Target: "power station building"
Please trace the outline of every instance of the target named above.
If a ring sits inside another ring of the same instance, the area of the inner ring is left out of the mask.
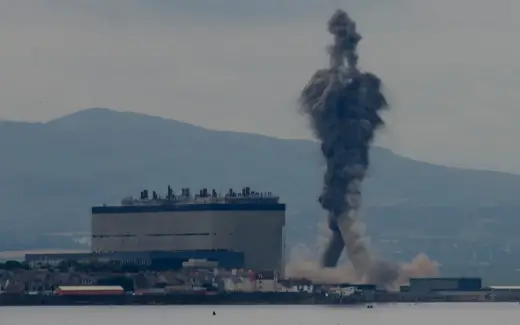
[[[142,191],[138,199],[126,198],[117,206],[97,206],[92,208],[91,227],[91,255],[82,254],[83,259],[101,258],[105,260],[112,256],[116,259],[124,258],[131,259],[134,255],[137,262],[145,260],[149,263],[154,256],[166,260],[176,260],[180,262],[191,258],[206,259],[220,262],[221,266],[242,268],[260,271],[273,270],[283,274],[284,264],[284,248],[285,204],[280,203],[278,197],[271,194],[252,191],[247,187],[238,193],[230,189],[225,195],[218,195],[215,190],[201,189],[197,195],[191,195],[190,190],[185,188],[176,196],[169,186],[167,195],[163,199],[154,191],[149,199],[147,190]],[[25,256],[28,262],[39,260],[44,256]]]

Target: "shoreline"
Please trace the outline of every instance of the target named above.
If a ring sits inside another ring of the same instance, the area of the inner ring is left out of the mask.
[[[230,293],[206,294],[181,293],[173,294],[139,295],[128,294],[118,295],[40,295],[0,294],[0,307],[9,306],[85,306],[162,305],[246,305],[315,305],[330,306],[347,305],[402,304],[445,303],[466,303],[470,302],[481,303],[512,302],[516,303],[520,302],[520,296],[496,297],[500,299],[477,299],[473,296],[432,295],[416,296],[381,296],[377,295],[369,298],[360,296],[327,296],[319,294],[307,293],[254,292],[254,293],[234,292]]]

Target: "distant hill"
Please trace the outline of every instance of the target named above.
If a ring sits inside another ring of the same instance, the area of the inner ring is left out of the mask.
[[[117,203],[122,197],[149,188],[164,192],[168,183],[175,188],[187,186],[196,188],[204,186],[221,190],[248,185],[258,189],[276,192],[289,204],[288,232],[291,242],[313,241],[316,224],[323,219],[323,214],[316,201],[320,191],[323,166],[316,142],[300,140],[285,140],[252,134],[216,131],[168,119],[93,107],[46,123],[0,122],[0,249],[75,248],[69,237],[43,235],[47,233],[89,231],[89,209],[92,204]],[[503,173],[444,167],[402,157],[382,148],[374,148],[371,153],[372,167],[364,188],[364,204],[370,232],[375,236],[421,234],[458,236],[465,231],[472,232],[479,219],[505,220],[505,230],[520,226],[516,217],[520,187],[520,176]],[[488,226],[496,232],[503,228]]]

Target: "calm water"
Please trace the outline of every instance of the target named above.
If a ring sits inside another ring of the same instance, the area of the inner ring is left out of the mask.
[[[153,306],[121,307],[0,307],[0,325],[54,325],[58,324],[75,325],[117,325],[128,324],[151,325],[158,324],[199,325],[203,324],[214,325],[340,325],[355,324],[363,325],[386,324],[391,325],[416,324],[425,325],[434,324],[449,325],[453,324],[474,325],[520,325],[520,304],[494,304],[456,304],[390,305],[385,306],[377,305],[372,309],[361,307],[302,307],[265,306],[253,307],[246,306],[188,307]],[[216,316],[212,316],[212,310],[216,310]]]

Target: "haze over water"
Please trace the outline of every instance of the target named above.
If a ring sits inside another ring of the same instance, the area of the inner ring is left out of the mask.
[[[178,306],[155,306],[51,307],[0,307],[0,325],[23,325],[27,324],[50,325],[60,324],[75,325],[122,325],[145,324],[206,325],[334,325],[360,324],[375,325],[379,324],[394,325],[419,324],[424,325],[443,324],[460,324],[483,325],[495,324],[506,325],[520,324],[520,305],[512,303],[459,303],[455,304],[425,304],[377,305],[372,309],[368,309],[363,306],[330,307],[314,306],[195,306],[182,307]],[[216,310],[216,316],[212,316],[212,310]]]

